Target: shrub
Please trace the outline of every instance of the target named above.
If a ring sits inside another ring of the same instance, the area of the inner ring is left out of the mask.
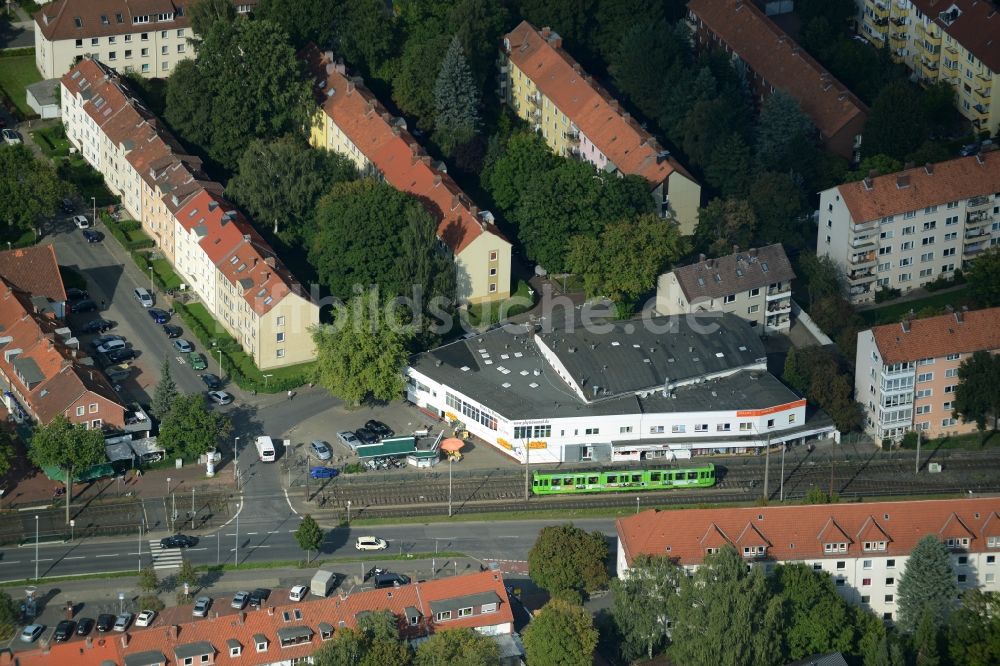
[[[875,302],[880,303],[895,299],[901,296],[901,292],[900,289],[884,287],[877,290],[875,294]]]

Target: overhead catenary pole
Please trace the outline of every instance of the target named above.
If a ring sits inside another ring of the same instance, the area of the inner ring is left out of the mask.
[[[769,463],[770,441],[770,431],[768,431],[766,441],[765,465],[764,482],[764,499],[766,502],[769,498]]]
[[[780,501],[784,501],[784,491],[783,489],[785,477],[785,454],[788,443],[782,442],[781,469],[780,488],[779,495]]]
[[[530,492],[529,474],[530,452],[530,441],[525,443],[525,468],[524,491],[524,499],[526,502],[529,500]]]

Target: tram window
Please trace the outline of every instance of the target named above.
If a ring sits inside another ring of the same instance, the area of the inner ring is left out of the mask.
[[[551,485],[552,487],[556,487],[560,486],[560,479],[556,478],[552,478],[554,479],[551,479]]]
[[[632,476],[632,481],[633,483],[637,483],[641,482],[642,478],[640,474],[636,474]]]
[[[578,478],[565,478],[563,481],[563,485],[567,486],[581,484],[583,483],[583,478],[582,477]]]
[[[593,477],[587,477],[587,484],[592,485],[597,485],[599,482],[599,477],[595,476],[591,476]]]
[[[694,480],[697,479],[697,472],[688,472],[686,477],[690,480]]]
[[[616,483],[617,481],[617,475],[608,475],[607,478],[607,483]]]
[[[650,475],[650,481],[653,482],[659,482],[661,478],[661,473],[659,472],[651,472]]]

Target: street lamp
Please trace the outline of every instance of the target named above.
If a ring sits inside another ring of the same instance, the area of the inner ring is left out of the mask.
[[[238,455],[238,443],[240,438],[237,435],[234,440],[234,481],[238,480],[237,479]]]
[[[171,477],[166,477],[166,493],[164,501],[165,509],[165,513],[167,513],[167,518],[169,526],[172,532],[172,522],[169,515],[169,507],[170,491]]]
[[[239,558],[238,554],[239,546],[239,515],[241,511],[242,506],[240,506],[236,515],[235,542],[235,550],[234,548],[235,555],[234,564],[237,568],[239,564]]]
[[[149,266],[150,282],[150,290],[151,292],[155,291],[154,287],[153,270],[153,266],[151,265]]]
[[[224,379],[225,377],[225,373],[222,361],[222,351],[223,350],[219,349],[217,350],[219,357],[219,365],[221,378]]]
[[[75,520],[71,518],[70,522],[71,530],[71,543],[74,539],[75,525]]]
[[[350,516],[351,500],[347,500],[346,504],[347,508],[347,523],[349,527],[350,521]]]
[[[96,197],[91,197],[92,199],[93,213],[93,221],[96,226],[97,221],[96,210]]]
[[[448,512],[448,516],[452,518],[452,468],[453,456],[449,455],[449,489]]]
[[[39,577],[39,550],[38,552],[39,544],[39,517],[36,513],[35,517],[36,529],[35,552],[35,574],[34,579],[37,581]]]

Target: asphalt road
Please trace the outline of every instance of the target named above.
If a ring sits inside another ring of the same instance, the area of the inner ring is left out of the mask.
[[[525,560],[541,528],[552,521],[526,520],[505,522],[454,524],[428,524],[336,529],[327,532],[319,557],[360,557],[375,564],[378,559],[378,552],[360,553],[353,547],[357,536],[373,534],[388,541],[387,554],[426,553],[457,551],[481,560]],[[303,552],[295,542],[293,534],[300,520],[294,516],[276,520],[274,516],[250,513],[248,504],[240,514],[238,533],[236,519],[213,534],[201,536],[196,546],[185,550],[183,555],[195,565],[233,564],[238,553],[240,563],[247,563],[303,559]],[[43,543],[38,546],[39,576],[47,577],[132,571],[151,563],[178,562],[174,555],[164,556],[145,534],[140,545],[138,531],[134,538],[71,543]],[[35,545],[30,543],[0,550],[0,582],[32,578],[35,570]],[[614,521],[609,519],[573,521],[587,531],[600,530],[610,537],[614,535]],[[152,550],[158,554],[155,562]]]
[[[10,49],[30,47],[34,46],[34,21],[21,21],[23,22],[5,23],[0,30],[0,49]]]

